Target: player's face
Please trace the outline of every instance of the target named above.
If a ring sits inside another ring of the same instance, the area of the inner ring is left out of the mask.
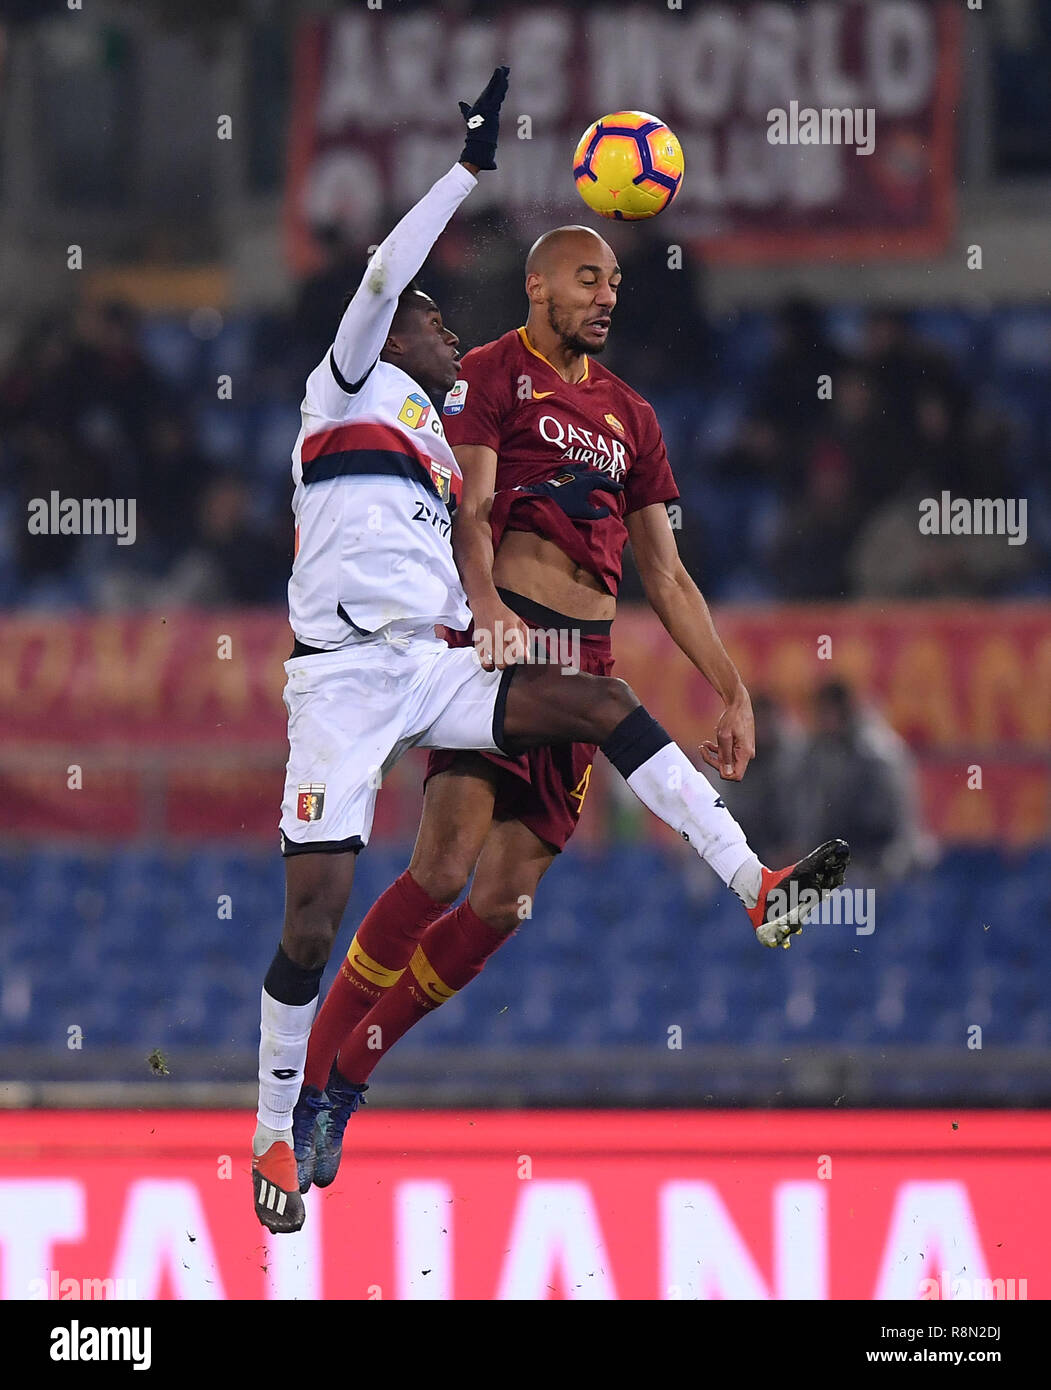
[[[549,325],[569,351],[596,355],[604,349],[610,329],[612,312],[616,305],[622,273],[610,251],[597,255],[588,254],[565,261],[548,279],[549,294],[547,308]]]
[[[400,365],[428,392],[446,392],[455,384],[460,359],[457,351],[458,337],[444,326],[437,305],[412,314],[409,330],[404,336],[406,350]]]

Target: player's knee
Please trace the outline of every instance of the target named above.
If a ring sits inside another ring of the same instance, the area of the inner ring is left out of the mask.
[[[434,902],[451,903],[460,896],[468,881],[474,866],[473,862],[467,863],[468,853],[467,847],[460,847],[454,839],[449,844],[445,853],[439,858],[422,857],[413,859],[409,867],[410,875],[417,884]]]
[[[324,967],[328,962],[335,936],[335,932],[323,931],[290,931],[286,929],[282,942],[283,949],[292,961],[304,969],[316,969]]]
[[[325,965],[329,958],[339,925],[338,921],[332,921],[330,915],[318,905],[306,904],[295,910],[290,910],[286,915],[282,945],[287,955],[297,964],[306,969],[315,969]]]
[[[532,913],[532,894],[524,894],[514,897],[507,891],[490,894],[483,892],[476,894],[472,891],[470,902],[472,910],[492,929],[505,935],[512,934]]]
[[[597,690],[589,711],[593,734],[589,740],[601,744],[614,730],[639,704],[638,698],[628,684],[623,679],[608,677],[595,677]]]

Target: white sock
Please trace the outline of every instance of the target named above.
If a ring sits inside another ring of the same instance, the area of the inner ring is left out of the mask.
[[[261,1037],[259,1057],[259,1103],[257,1113],[260,1129],[279,1130],[284,1138],[290,1130],[292,1113],[302,1085],[310,1031],[318,1002],[317,997],[304,1005],[288,1005],[277,1001],[264,988],[261,995]],[[291,1073],[286,1076],[274,1076],[275,1071]]]
[[[731,879],[729,886],[749,910],[757,905],[762,881],[762,863],[754,853],[737,871]]]
[[[290,1128],[276,1130],[257,1121],[257,1127],[253,1138],[252,1149],[254,1157],[260,1157],[276,1142],[282,1141],[292,1145],[292,1133]]]
[[[743,830],[726,808],[712,784],[690,761],[674,742],[665,745],[627,777],[626,782],[643,804],[684,838],[727,885],[731,886],[740,869],[747,868],[746,883],[755,882],[755,895],[750,907],[758,900],[758,877],[759,861],[749,847]]]

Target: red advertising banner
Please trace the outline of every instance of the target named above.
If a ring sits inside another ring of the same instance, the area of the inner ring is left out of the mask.
[[[951,226],[956,101],[960,66],[960,7],[947,0],[900,0],[892,5],[744,0],[736,4],[690,7],[594,5],[510,9],[472,20],[434,10],[403,15],[355,10],[302,24],[297,53],[286,211],[289,260],[300,273],[312,263],[311,227],[339,223],[355,238],[372,238],[394,209],[407,209],[455,158],[462,129],[455,99],[472,99],[495,63],[512,63],[512,88],[503,116],[499,169],[472,194],[471,209],[495,205],[518,222],[527,240],[561,221],[594,220],[576,199],[571,172],[573,150],[585,129],[600,115],[630,108],[656,114],[675,130],[683,146],[686,174],[675,203],[662,215],[661,234],[673,241],[694,241],[708,260],[844,259],[931,254],[945,247]]]
[[[273,1237],[256,1223],[249,1196],[248,1113],[0,1113],[0,1298],[483,1300],[587,1299],[1021,1300],[1051,1298],[1051,1202],[1044,1179],[1051,1147],[1051,1116],[1045,1113],[637,1112],[370,1113],[355,1122],[343,1173],[332,1188],[307,1194],[308,1222],[296,1236]]]
[[[890,724],[919,751],[1045,755],[1051,747],[1051,609],[1038,603],[977,606],[951,603],[729,606],[714,611],[719,631],[753,693],[766,690],[803,716],[811,693],[827,679],[843,679],[880,709]],[[128,617],[0,615],[0,717],[6,741],[72,747],[78,744],[208,748],[213,764],[239,746],[284,741],[283,666],[293,643],[283,611],[245,610]],[[648,607],[624,604],[617,617],[614,637],[617,670],[684,743],[707,737],[719,702]]]
[[[0,828],[28,834],[97,834],[273,835],[287,749],[281,691],[291,638],[283,612],[254,611],[122,617],[0,616],[0,641],[7,657],[0,671]],[[946,839],[1023,845],[1045,838],[1051,829],[1051,614],[1039,604],[972,606],[946,603],[923,605],[800,605],[771,608],[729,607],[716,611],[717,626],[753,694],[770,693],[806,727],[813,690],[829,678],[846,681],[906,739],[919,759],[922,799],[929,828]],[[711,736],[719,708],[717,699],[648,608],[624,605],[615,625],[616,669],[687,751]],[[418,763],[410,758],[387,778],[378,806],[376,836],[411,834],[418,814],[421,781]],[[581,831],[586,838],[604,801],[603,778],[595,777]],[[982,796],[974,795],[974,768],[980,768]]]

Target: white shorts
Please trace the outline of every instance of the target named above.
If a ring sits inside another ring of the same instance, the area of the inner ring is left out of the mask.
[[[282,853],[359,850],[368,842],[381,778],[411,746],[499,752],[509,672],[484,671],[474,647],[451,648],[434,636],[414,635],[392,641],[376,638],[333,652],[295,657],[284,663],[287,679],[283,697],[288,715],[289,754],[280,822]]]

